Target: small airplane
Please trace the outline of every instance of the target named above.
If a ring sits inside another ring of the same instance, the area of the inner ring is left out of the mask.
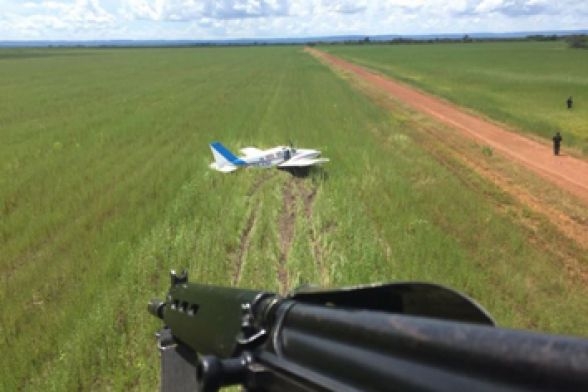
[[[263,168],[276,167],[280,169],[292,172],[294,174],[307,173],[310,167],[330,161],[328,158],[320,158],[321,151],[310,149],[301,149],[283,146],[279,146],[264,150],[253,147],[246,147],[239,150],[244,156],[237,157],[223,145],[219,142],[214,142],[209,144],[215,161],[210,164],[210,168],[225,173],[231,172],[241,167],[258,167]]]

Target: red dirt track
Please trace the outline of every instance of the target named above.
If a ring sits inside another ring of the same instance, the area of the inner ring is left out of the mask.
[[[362,67],[337,57],[314,49],[309,49],[312,54],[324,60],[334,67],[350,72],[356,76],[391,95],[420,112],[424,112],[441,122],[461,131],[464,135],[483,144],[521,164],[538,175],[556,184],[559,188],[568,192],[588,204],[588,162],[565,154],[565,135],[564,133],[563,155],[554,157],[551,144],[543,143],[533,140],[507,130],[498,125],[469,113],[452,104],[403,84],[372,72]]]

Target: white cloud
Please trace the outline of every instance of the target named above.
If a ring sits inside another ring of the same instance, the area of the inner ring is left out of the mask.
[[[287,0],[228,0],[206,1],[182,0],[157,0],[153,1],[145,0],[127,0],[123,2],[123,11],[126,16],[131,19],[144,19],[158,21],[193,21],[205,18],[218,19],[231,19],[252,18],[286,16],[289,8]]]
[[[34,1],[0,0],[0,39],[117,39],[121,38],[144,39],[199,39],[237,37],[251,38],[359,34],[363,35],[386,34],[417,34],[552,30],[563,29],[587,29],[588,2],[565,0],[556,1],[538,0],[294,0],[78,0],[46,0]]]
[[[53,33],[70,34],[74,40],[75,34],[86,31],[95,32],[113,26],[117,18],[105,10],[98,0],[76,0],[72,1],[53,1],[27,2],[22,5],[23,12],[19,13],[14,12],[14,7],[0,19],[1,26],[0,35],[5,31],[16,32],[19,36],[13,38],[24,39],[39,39],[50,38],[45,35],[49,32]]]
[[[503,5],[503,0],[484,0],[475,6],[474,11],[476,13],[482,13],[491,12]]]
[[[367,6],[366,1],[342,0],[335,1],[323,0],[322,2],[326,8],[333,12],[345,14],[353,14],[360,13],[366,10]]]

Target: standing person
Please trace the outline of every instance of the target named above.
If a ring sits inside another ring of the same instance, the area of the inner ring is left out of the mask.
[[[563,139],[561,136],[559,131],[552,137],[553,143],[554,155],[559,155],[561,142]]]
[[[567,107],[568,109],[572,109],[573,104],[573,100],[572,96],[569,96],[566,102],[567,103]]]

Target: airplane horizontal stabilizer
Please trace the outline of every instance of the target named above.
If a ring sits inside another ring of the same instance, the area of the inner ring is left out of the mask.
[[[221,172],[225,173],[232,172],[238,169],[238,167],[233,165],[227,164],[220,166],[217,165],[216,162],[214,162],[210,164],[210,168],[215,170]]]

